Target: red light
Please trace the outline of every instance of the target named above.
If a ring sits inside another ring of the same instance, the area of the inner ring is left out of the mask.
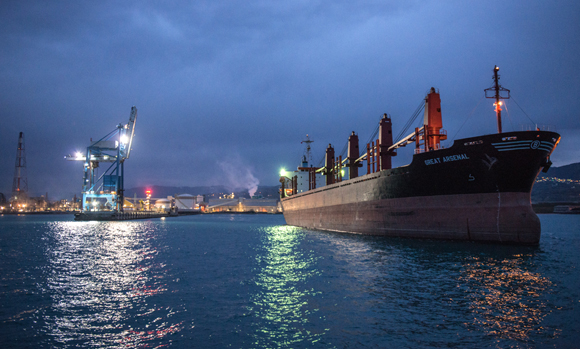
[[[151,194],[151,190],[146,190],[146,192],[144,192],[148,195]]]

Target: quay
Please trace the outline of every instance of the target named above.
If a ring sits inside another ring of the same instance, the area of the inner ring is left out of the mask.
[[[127,212],[105,211],[99,211],[95,212],[85,212],[75,213],[75,221],[118,221],[129,220],[142,219],[157,218],[173,216],[177,216],[177,213],[172,213],[152,211],[135,211]]]

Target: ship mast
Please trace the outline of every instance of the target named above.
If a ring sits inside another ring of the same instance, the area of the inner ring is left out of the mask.
[[[306,138],[300,143],[304,143],[306,144],[305,157],[304,159],[309,163],[312,161],[311,158],[311,148],[310,144],[314,142],[314,141],[310,139],[309,135],[307,133]]]
[[[496,65],[494,68],[494,74],[493,78],[494,82],[494,86],[490,88],[484,90],[485,92],[486,98],[492,98],[496,100],[494,104],[497,117],[498,133],[502,133],[501,108],[502,103],[500,99],[510,99],[510,90],[502,87],[499,83],[499,74],[498,76],[499,67]],[[488,94],[488,91],[494,93],[492,94]]]

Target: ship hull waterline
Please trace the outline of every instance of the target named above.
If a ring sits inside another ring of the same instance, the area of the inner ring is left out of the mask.
[[[541,225],[539,219],[532,209],[530,196],[533,184],[538,174],[549,162],[549,156],[559,141],[560,136],[554,132],[540,131],[524,131],[476,137],[458,140],[449,148],[414,155],[412,163],[406,166],[373,173],[280,199],[287,224],[310,229],[397,237],[479,241],[512,244],[538,245],[541,234]]]

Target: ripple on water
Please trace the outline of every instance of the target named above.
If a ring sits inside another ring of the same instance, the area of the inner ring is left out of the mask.
[[[46,325],[44,331],[50,342],[72,345],[111,346],[122,345],[126,347],[135,347],[162,341],[165,336],[180,331],[183,327],[183,322],[173,323],[167,318],[175,309],[154,306],[154,300],[167,291],[167,280],[171,271],[155,260],[160,248],[157,239],[166,233],[161,228],[152,226],[150,221],[136,222],[53,222],[48,230],[49,243],[44,246],[48,264],[44,265],[46,283],[38,286],[52,298],[52,306],[41,311],[39,315]]]

